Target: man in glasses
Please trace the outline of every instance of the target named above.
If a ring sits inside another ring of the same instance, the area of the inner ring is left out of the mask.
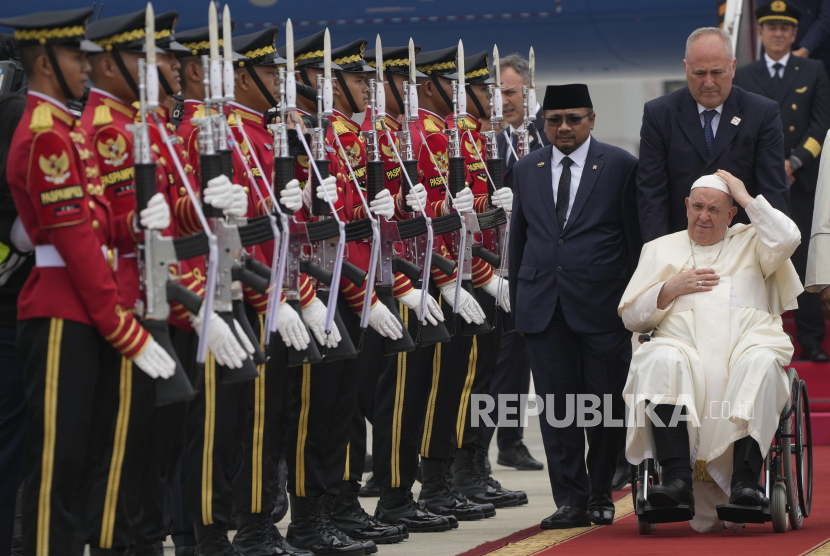
[[[590,136],[596,119],[588,89],[584,84],[549,86],[544,97],[545,133],[552,144],[527,155],[516,163],[512,222],[509,251],[509,284],[516,331],[523,335],[532,353],[534,385],[545,405],[541,422],[550,479],[557,511],[541,523],[543,529],[559,529],[612,524],[614,516],[611,487],[618,454],[625,442],[621,419],[616,426],[606,420],[623,418],[624,406],[621,394],[631,357],[630,335],[615,311],[639,255],[637,211],[629,208],[638,161],[624,150],[598,141]],[[591,405],[597,417],[592,421],[578,418]],[[585,434],[588,438],[587,470],[585,455]],[[596,400],[586,403],[585,394]]]

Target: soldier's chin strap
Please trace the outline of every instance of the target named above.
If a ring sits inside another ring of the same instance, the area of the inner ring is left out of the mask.
[[[360,112],[355,102],[341,70],[334,70],[334,73],[339,84],[349,104],[353,114]]]
[[[140,95],[138,87],[135,81],[130,74],[118,50],[112,50],[111,54],[115,62],[126,82],[135,96],[136,100],[140,99]],[[161,73],[159,73],[160,77]]]
[[[158,76],[159,81],[168,97],[175,97],[176,95],[164,75],[163,72],[159,71]]]
[[[384,74],[388,83],[393,96],[398,106],[400,114],[405,114],[405,108],[403,100],[401,95],[397,87],[393,78],[393,74],[390,70],[386,70]]]
[[[52,66],[60,87],[67,100],[73,99],[74,97],[66,82],[59,65],[52,44],[45,44],[45,50]]]
[[[486,113],[483,107],[472,88],[468,83],[465,87],[467,94],[467,98],[471,99],[478,112],[479,118],[487,118]]]
[[[296,70],[299,74],[301,79],[306,86],[312,87],[312,85],[307,74],[306,69],[305,67],[301,66]],[[316,93],[315,94],[315,101],[316,99]],[[316,92],[316,87],[315,86],[315,90]]]
[[[454,106],[452,101],[446,93],[443,88],[439,80],[439,76],[433,73],[429,76],[435,85],[439,94],[444,101],[450,113],[454,112]]]
[[[267,89],[262,81],[258,75],[253,65],[247,65],[246,68],[247,71],[267,102],[268,102],[271,107],[276,107],[278,103],[271,92]]]

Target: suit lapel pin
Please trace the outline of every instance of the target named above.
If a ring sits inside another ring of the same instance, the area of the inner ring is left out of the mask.
[[[545,162],[539,162],[538,164],[537,162],[537,167],[541,167],[540,168],[544,166],[545,164]]]
[[[740,122],[741,120],[742,119],[736,116],[731,120],[731,124],[737,126]]]
[[[592,169],[595,170],[597,169],[597,165],[593,165]]]

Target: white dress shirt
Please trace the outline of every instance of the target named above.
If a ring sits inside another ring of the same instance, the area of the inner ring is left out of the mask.
[[[783,66],[779,70],[779,76],[783,79],[784,72],[788,61],[790,56],[789,52],[780,59],[776,61],[771,58],[765,52],[764,56],[769,73],[771,78],[775,78],[775,70],[773,67],[774,64],[779,63]]]
[[[723,109],[723,103],[717,107],[713,109],[717,112],[713,118],[711,124],[712,129],[713,133],[713,138],[716,137],[717,132],[720,119]],[[704,111],[709,110],[703,106],[699,103],[696,104],[698,109],[701,125],[703,127],[705,127],[705,118],[703,114]]]
[[[566,226],[568,221],[575,199],[588,153],[590,143],[592,139],[590,136],[587,140],[571,154],[565,155],[554,146],[552,148],[552,164],[553,194],[554,202],[558,201],[558,188],[563,168],[562,161],[566,156],[574,162],[570,165],[571,181],[569,192],[568,209],[566,215]]]

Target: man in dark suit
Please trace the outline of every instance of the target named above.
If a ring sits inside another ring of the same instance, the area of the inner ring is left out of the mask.
[[[499,59],[499,64],[502,86],[503,116],[507,125],[505,132],[497,135],[499,157],[503,160],[503,178],[505,187],[513,187],[513,166],[517,160],[516,153],[518,134],[524,130],[522,87],[530,84],[530,66],[528,61],[519,54],[512,54]],[[507,332],[502,336],[497,360],[490,386],[490,395],[497,399],[502,395],[520,396],[528,394],[531,370],[531,360],[529,351],[523,338],[517,332]],[[523,429],[520,425],[525,410],[517,399],[506,402],[506,406],[515,408],[515,415],[519,416],[515,425],[499,426],[497,434],[498,454],[497,464],[523,470],[542,470],[544,465],[532,456],[523,442]],[[530,150],[535,151],[550,143],[544,133],[544,113],[538,104],[531,109],[536,116],[535,124],[531,126],[529,137]],[[486,441],[489,446],[496,429],[487,426]]]
[[[799,9],[801,13],[793,54],[802,57],[820,60],[825,65],[825,69],[830,73],[830,0],[793,0],[789,2]]]
[[[644,107],[637,181],[639,214],[643,240],[647,242],[667,234],[686,229],[687,223],[685,201],[692,183],[701,176],[723,169],[741,179],[752,197],[763,194],[773,207],[789,215],[789,199],[788,182],[784,167],[784,146],[779,107],[776,102],[732,86],[736,63],[729,34],[719,28],[702,28],[693,32],[687,41],[684,65],[688,86],[648,102]],[[734,222],[749,223],[746,213],[740,207]]]
[[[640,253],[628,246],[639,240],[636,211],[625,211],[627,184],[632,189],[638,161],[626,151],[590,138],[596,117],[586,85],[548,86],[543,105],[546,119],[545,131],[552,144],[529,154],[515,164],[514,199],[509,251],[510,295],[518,332],[523,334],[534,358],[533,376],[537,393],[546,399],[545,417],[541,420],[550,480],[558,511],[541,522],[542,528],[568,528],[613,523],[614,509],[611,497],[611,483],[618,454],[624,442],[624,429],[600,423],[566,422],[566,404],[579,415],[582,402],[574,398],[579,394],[597,395],[597,410],[620,419],[625,412],[621,394],[631,358],[630,336],[615,310]],[[585,445],[586,431],[589,448],[586,474]]]
[[[791,216],[801,232],[802,238],[809,238],[811,234],[815,194],[819,168],[819,157],[830,122],[830,86],[827,73],[821,61],[794,57],[790,52],[798,31],[798,22],[802,14],[795,6],[782,0],[761,5],[756,11],[758,31],[765,53],[761,59],[737,69],[734,85],[774,100],[779,104],[784,138],[785,167],[791,184],[790,191]],[[825,325],[817,294],[805,292],[798,299],[799,308],[795,312],[798,340],[802,347],[801,359],[827,363],[830,359],[821,347],[825,334]],[[809,241],[803,241],[791,257],[803,284],[805,278]]]

